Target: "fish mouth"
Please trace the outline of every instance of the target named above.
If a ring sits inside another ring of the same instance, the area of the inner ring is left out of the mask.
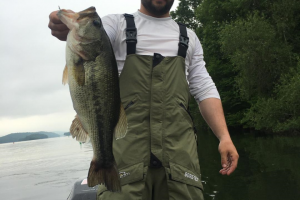
[[[73,12],[74,11],[64,9],[60,9],[57,14],[57,15],[59,18],[70,30],[74,28],[78,22],[79,21],[85,18],[89,17],[93,17],[96,15],[97,15],[95,7],[90,7],[86,9],[77,13]]]
[[[76,22],[79,16],[79,14],[69,10],[64,9],[60,9],[57,14],[58,18],[71,30],[75,27]]]
[[[86,18],[93,18],[98,16],[98,14],[96,12],[96,8],[94,7],[90,7],[82,11],[78,12],[79,16],[77,20],[78,20],[78,21],[83,19]]]
[[[86,13],[96,12],[96,8],[92,6],[82,11],[78,12],[79,14]]]

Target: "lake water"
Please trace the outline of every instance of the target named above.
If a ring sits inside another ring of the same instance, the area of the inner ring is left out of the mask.
[[[92,156],[92,149],[90,144],[81,145],[70,137],[62,137],[39,140],[4,144],[0,144],[0,199],[7,200],[63,200],[67,198],[75,181],[80,178],[86,177],[89,166]]]
[[[205,191],[204,192],[206,200],[300,200],[300,136],[258,136],[254,134],[232,133],[232,138],[240,156],[238,167],[232,175],[228,176],[223,176],[217,173],[221,168],[220,160],[220,156],[217,150],[218,146],[218,141],[212,133],[203,133],[198,135],[200,142],[199,149],[199,153],[202,176],[202,180],[204,184]]]
[[[204,194],[206,200],[300,200],[300,137],[294,137],[279,136],[273,137],[259,137],[252,134],[245,134],[241,133],[231,134],[240,155],[240,160],[237,170],[230,176],[223,176],[218,173],[220,169],[220,157],[217,150],[218,146],[218,140],[209,132],[199,131],[199,155],[200,159],[203,185],[205,189]],[[63,200],[67,198],[72,187],[75,181],[86,176],[92,156],[92,149],[90,144],[81,145],[70,137],[62,137],[48,139],[4,144],[0,144],[0,199],[9,200]]]

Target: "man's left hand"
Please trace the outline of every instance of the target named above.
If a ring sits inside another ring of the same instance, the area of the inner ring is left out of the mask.
[[[219,147],[219,149],[218,147],[221,157],[221,164],[223,168],[219,171],[222,175],[229,175],[232,173],[233,173],[237,166],[238,162],[239,156],[235,147],[231,139],[226,139],[228,140],[220,140]]]

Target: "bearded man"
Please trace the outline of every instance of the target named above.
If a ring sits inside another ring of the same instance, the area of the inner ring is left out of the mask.
[[[226,124],[219,94],[214,83],[206,70],[203,58],[203,51],[200,41],[192,30],[186,28],[184,24],[177,24],[170,16],[169,12],[175,0],[141,0],[140,10],[132,14],[116,14],[103,17],[102,22],[112,44],[117,62],[120,75],[120,84],[121,100],[126,111],[129,127],[126,137],[115,141],[113,145],[114,153],[120,174],[122,193],[112,193],[101,184],[98,191],[98,199],[105,200],[132,200],[136,199],[151,200],[166,200],[170,199],[183,200],[203,200],[203,187],[201,182],[199,160],[198,161],[196,134],[193,127],[193,122],[189,114],[188,107],[191,93],[197,101],[202,115],[220,142],[219,147],[222,168],[219,172],[224,175],[229,175],[236,169],[239,156],[229,134]],[[56,17],[57,10],[50,14],[49,27],[52,31],[52,35],[61,40],[66,40],[69,29]]]

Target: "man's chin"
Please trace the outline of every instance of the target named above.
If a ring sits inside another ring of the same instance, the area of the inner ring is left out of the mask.
[[[164,2],[160,3],[154,2],[152,2],[152,7],[154,7],[157,11],[158,9],[158,11],[163,9],[166,5],[166,3]]]
[[[155,9],[157,13],[163,12],[164,8],[165,7],[160,5],[158,6],[153,6]]]
[[[142,3],[147,10],[152,13],[156,15],[161,16],[167,13],[168,13],[172,6],[174,1],[168,2],[164,0],[160,1],[148,1],[142,0]]]

